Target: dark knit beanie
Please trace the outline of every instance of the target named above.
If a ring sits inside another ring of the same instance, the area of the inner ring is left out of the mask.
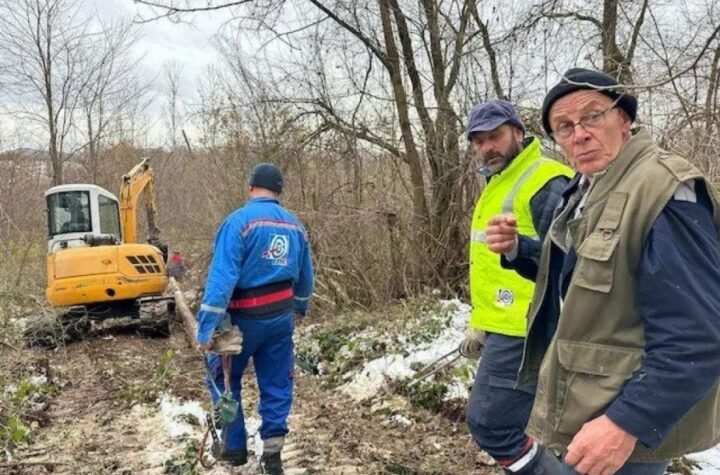
[[[278,167],[273,164],[267,163],[261,163],[254,168],[251,174],[249,182],[250,186],[264,188],[279,194],[282,193],[283,185],[283,178],[282,173]]]
[[[626,112],[632,123],[635,119],[637,110],[637,99],[619,87],[613,89],[612,86],[619,86],[618,80],[609,75],[600,71],[582,68],[572,68],[566,72],[560,82],[548,92],[544,100],[541,113],[543,127],[546,133],[551,137],[551,131],[549,120],[549,113],[552,106],[557,100],[566,95],[581,90],[589,90],[599,88],[598,92],[618,101],[617,105]]]

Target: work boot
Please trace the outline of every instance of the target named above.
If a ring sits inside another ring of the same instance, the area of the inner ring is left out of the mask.
[[[270,453],[263,453],[260,460],[261,464],[262,472],[265,475],[284,475],[283,466],[282,468],[281,452],[272,452]]]
[[[246,464],[248,460],[247,448],[243,448],[234,450],[224,450],[221,454],[220,446],[217,442],[213,442],[211,450],[213,457],[217,460],[227,461],[232,466],[241,466]]]
[[[565,464],[548,449],[538,444],[537,451],[530,461],[524,466],[513,472],[506,468],[505,473],[509,475],[569,475],[578,473],[569,466]]]

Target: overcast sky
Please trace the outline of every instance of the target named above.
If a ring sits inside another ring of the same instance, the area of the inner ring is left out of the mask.
[[[184,94],[194,94],[198,78],[208,65],[218,61],[218,56],[210,42],[212,37],[230,18],[229,12],[225,10],[214,12],[202,12],[187,18],[193,22],[176,23],[163,19],[137,25],[141,38],[137,45],[137,55],[145,55],[144,64],[150,75],[157,74],[167,61],[175,60],[183,64],[184,77],[182,86]],[[138,19],[142,16],[146,18],[153,16],[150,7],[138,5],[132,0],[84,0],[96,10],[103,20],[123,18]]]
[[[197,98],[197,91],[201,78],[209,65],[220,62],[220,58],[211,42],[212,38],[230,19],[230,12],[226,10],[213,12],[202,12],[187,17],[185,22],[179,23],[163,19],[136,25],[140,38],[133,52],[134,56],[143,58],[140,64],[142,69],[141,74],[149,79],[156,78],[153,84],[157,98],[146,113],[155,121],[151,135],[160,144],[165,137],[166,131],[162,121],[163,99],[167,85],[160,75],[167,61],[177,61],[183,67],[180,87],[181,101],[190,104],[194,103]],[[105,23],[122,20],[135,20],[152,17],[152,10],[147,7],[138,5],[132,0],[79,0],[86,8],[85,13],[98,18]],[[12,114],[1,114],[0,119],[0,126],[3,132],[0,148],[9,149],[20,147],[32,147],[43,148],[47,146],[44,135],[33,132],[32,125],[15,121]]]

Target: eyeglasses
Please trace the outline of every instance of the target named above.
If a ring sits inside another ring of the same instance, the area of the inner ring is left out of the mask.
[[[561,124],[555,129],[551,135],[556,140],[566,140],[573,136],[577,125],[579,125],[586,130],[600,128],[605,124],[605,115],[617,106],[617,101],[604,111],[591,113],[582,117],[580,120],[574,123],[566,122]]]

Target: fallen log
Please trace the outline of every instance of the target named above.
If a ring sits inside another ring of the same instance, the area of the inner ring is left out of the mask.
[[[175,278],[171,277],[169,279],[169,287],[173,294],[175,301],[175,311],[181,318],[185,334],[188,341],[193,348],[199,349],[196,342],[197,328],[197,323],[194,315],[190,309],[180,288]]]

